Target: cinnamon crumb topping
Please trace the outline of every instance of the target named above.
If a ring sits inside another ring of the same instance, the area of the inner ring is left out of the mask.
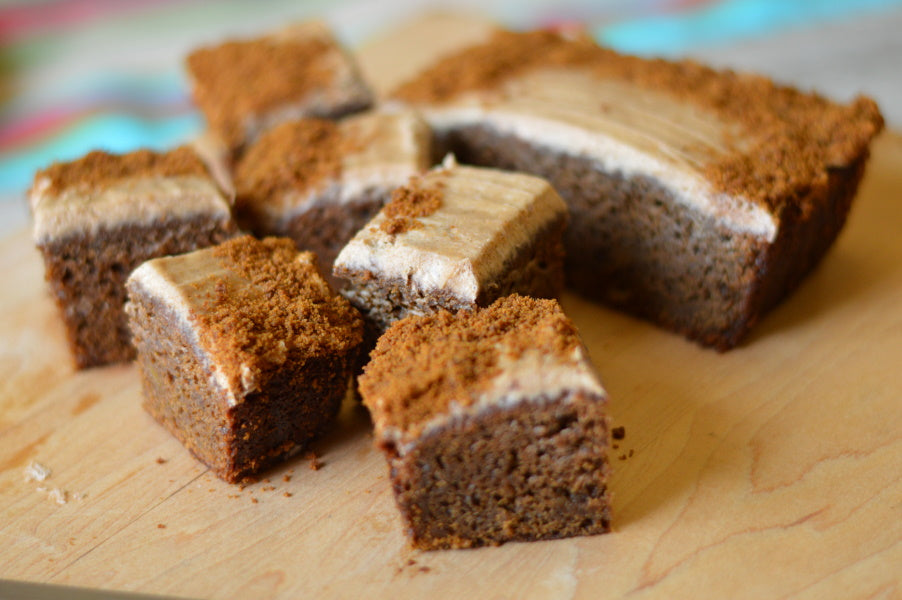
[[[452,402],[463,407],[473,405],[500,372],[499,361],[502,351],[513,360],[530,350],[568,358],[581,343],[574,325],[565,315],[556,301],[519,296],[515,294],[498,300],[487,308],[453,314],[443,310],[432,315],[408,317],[394,324],[380,339],[359,381],[360,392],[377,425],[395,427],[409,432],[415,430],[435,415],[445,413]]]
[[[249,285],[230,285],[224,281],[210,291],[203,311],[195,314],[202,330],[214,340],[229,340],[228,344],[221,344],[223,356],[235,378],[246,377],[241,369],[264,370],[281,364],[288,360],[303,361],[311,357],[347,353],[358,346],[362,339],[362,320],[356,310],[342,297],[334,293],[317,270],[312,253],[300,253],[289,239],[268,238],[261,241],[244,235],[213,248],[212,253]]]
[[[811,186],[826,179],[830,168],[848,165],[866,152],[869,140],[883,128],[883,119],[875,103],[870,98],[860,97],[848,105],[838,105],[816,94],[806,94],[792,88],[778,85],[765,77],[726,70],[719,71],[690,60],[675,62],[622,55],[597,45],[587,37],[568,38],[552,32],[537,31],[525,33],[499,31],[488,42],[468,48],[441,61],[432,68],[396,89],[392,96],[413,103],[439,103],[469,90],[487,90],[528,70],[540,67],[572,67],[588,69],[598,77],[617,79],[660,92],[711,111],[727,122],[739,125],[744,133],[741,148],[731,139],[723,140],[735,150],[706,167],[702,173],[720,192],[743,196],[777,211],[783,203],[798,201]]]
[[[244,140],[243,121],[245,117],[300,98],[315,88],[329,85],[334,77],[329,61],[323,58],[338,51],[337,45],[328,37],[316,36],[305,39],[288,40],[269,37],[254,40],[230,41],[217,46],[198,49],[188,56],[187,65],[194,82],[193,95],[212,127],[220,132],[231,147],[238,147]]]
[[[282,124],[263,134],[259,140],[251,146],[241,159],[236,169],[235,182],[238,207],[275,201],[285,192],[306,190],[320,182],[339,177],[342,167],[342,157],[349,153],[358,151],[370,141],[363,139],[349,139],[343,136],[340,126],[332,121],[320,119],[305,119]]]
[[[392,194],[390,202],[382,209],[386,218],[380,227],[386,233],[393,235],[405,232],[421,226],[417,219],[433,214],[441,207],[444,183],[440,181],[424,186],[422,178],[415,178],[407,185],[396,189]]]
[[[93,151],[78,160],[62,163],[55,163],[35,175],[35,182],[45,178],[50,182],[48,193],[56,194],[73,187],[98,189],[107,187],[123,179],[134,177],[172,176],[193,175],[205,177],[209,176],[204,164],[190,146],[181,146],[162,154],[146,149],[142,149],[122,155],[113,154],[103,151]]]

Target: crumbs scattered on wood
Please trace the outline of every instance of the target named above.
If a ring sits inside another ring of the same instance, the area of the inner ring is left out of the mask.
[[[52,470],[48,467],[33,460],[24,470],[24,476],[26,481],[34,481],[41,482],[46,480],[52,474]]]
[[[324,463],[320,461],[316,453],[312,451],[308,451],[306,456],[309,460],[309,468],[314,471],[318,471],[319,469],[323,467]]]
[[[620,440],[625,438],[626,431],[624,426],[620,426],[618,427],[614,427],[611,431],[612,438],[616,440]]]

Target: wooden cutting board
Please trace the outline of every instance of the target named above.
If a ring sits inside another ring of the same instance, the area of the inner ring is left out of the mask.
[[[562,305],[579,327],[610,394],[613,422],[627,429],[613,456],[614,531],[609,535],[463,551],[420,553],[407,549],[381,457],[374,449],[366,410],[347,404],[333,433],[315,445],[320,469],[302,456],[268,474],[268,479],[242,489],[217,480],[141,410],[138,376],[132,365],[75,372],[70,365],[60,321],[43,285],[41,262],[25,230],[0,242],[0,268],[5,277],[0,300],[0,578],[196,597],[233,598],[359,597],[632,598],[899,598],[902,594],[902,230],[902,136],[886,133],[875,145],[867,176],[846,229],[822,264],[791,298],[765,318],[744,346],[723,356],[638,321],[567,294]],[[387,36],[361,51],[365,68],[383,88],[398,65],[448,41],[442,34],[473,34],[461,21],[429,34]],[[45,481],[27,481],[23,472],[34,461],[52,469]]]

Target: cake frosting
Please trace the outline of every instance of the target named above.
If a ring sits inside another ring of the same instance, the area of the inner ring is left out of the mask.
[[[201,215],[223,220],[230,219],[229,205],[211,178],[193,175],[154,176],[137,176],[128,177],[100,186],[73,186],[54,191],[50,178],[38,176],[29,194],[29,200],[34,218],[34,238],[38,244],[73,233],[89,231],[129,224],[147,225],[156,222]]]
[[[314,174],[297,183],[286,182],[283,188],[262,198],[256,198],[256,188],[251,180],[244,182],[239,168],[238,190],[255,198],[242,204],[252,211],[259,224],[270,230],[279,230],[299,215],[325,203],[342,204],[358,199],[369,190],[390,190],[405,183],[410,177],[428,169],[431,157],[431,130],[419,116],[409,111],[391,113],[374,112],[346,118],[337,124],[337,147],[333,172],[320,178]],[[322,159],[323,154],[332,150],[311,148]],[[311,167],[305,164],[293,165],[298,172]],[[254,154],[248,154],[247,161],[255,160]],[[268,141],[265,137],[258,142],[263,145]]]
[[[495,277],[515,251],[530,241],[545,226],[566,214],[566,206],[550,185],[542,178],[490,169],[459,166],[447,159],[443,166],[433,170],[415,182],[420,189],[439,189],[441,204],[433,213],[416,217],[417,226],[398,233],[392,233],[383,226],[389,218],[384,209],[344,247],[336,260],[334,268],[355,272],[371,272],[383,279],[405,281],[424,294],[436,290],[448,292],[467,302],[475,302],[481,285]]]
[[[498,372],[486,383],[487,389],[476,394],[473,402],[463,403],[451,400],[442,412],[436,414],[424,422],[418,423],[409,431],[402,427],[376,423],[376,436],[395,443],[398,454],[403,455],[415,445],[416,441],[433,432],[492,411],[509,408],[522,403],[537,404],[548,402],[567,402],[581,394],[599,398],[605,397],[606,393],[584,347],[580,345],[574,347],[568,356],[560,356],[531,349],[521,352],[501,344],[497,348],[498,355]],[[374,406],[388,400],[376,398],[372,401]]]
[[[216,349],[208,346],[216,340],[198,338],[197,331],[192,325],[192,315],[203,310],[203,298],[212,294],[220,281],[233,288],[237,286],[246,289],[250,286],[245,279],[239,277],[220,259],[214,256],[212,247],[180,256],[160,258],[145,262],[134,271],[129,278],[129,285],[138,287],[146,294],[156,298],[172,309],[182,324],[183,329],[196,345],[204,349],[203,356],[212,375],[213,382],[225,395],[230,406],[237,405],[237,398],[254,389],[246,374],[250,371],[246,367],[230,377],[223,369],[219,361],[209,360],[209,353],[215,353]]]
[[[710,214],[735,228],[773,240],[776,232],[774,218],[765,208],[740,196],[731,197],[715,190],[703,174],[707,165],[729,154],[730,150],[724,141],[735,128],[715,114],[693,105],[680,102],[668,95],[647,90],[623,81],[598,78],[588,68],[537,68],[503,81],[494,89],[466,92],[446,102],[421,107],[424,116],[439,134],[465,126],[481,126],[537,144],[550,152],[576,154],[596,160],[604,171],[618,172],[627,177],[639,175],[656,178],[680,202]]]

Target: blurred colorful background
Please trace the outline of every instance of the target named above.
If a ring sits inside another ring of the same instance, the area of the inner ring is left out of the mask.
[[[73,159],[96,147],[121,152],[141,147],[165,148],[194,137],[203,127],[202,119],[190,102],[181,60],[191,48],[232,36],[250,36],[293,20],[321,17],[352,47],[413,14],[435,9],[479,13],[514,28],[583,26],[601,42],[623,51],[645,55],[691,56],[716,65],[763,72],[783,81],[845,101],[860,92],[876,97],[891,127],[902,124],[902,11],[902,0],[607,0],[556,2],[549,0],[463,0],[452,4],[417,0],[278,0],[209,2],[205,0],[83,0],[11,2],[0,0],[0,236],[20,228],[28,221],[23,195],[36,170],[56,160]]]

